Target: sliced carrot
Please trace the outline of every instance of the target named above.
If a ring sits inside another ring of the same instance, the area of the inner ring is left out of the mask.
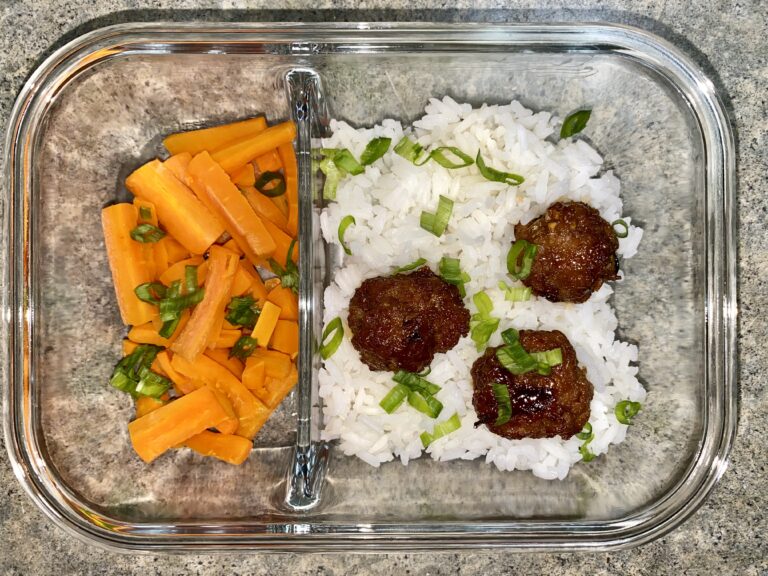
[[[151,202],[156,206],[159,222],[174,238],[193,254],[202,254],[225,230],[218,220],[183,183],[176,178],[171,171],[158,161],[154,160],[139,168],[126,179],[126,186],[135,195]]]
[[[257,391],[257,397],[269,407],[275,409],[285,397],[295,386],[298,381],[298,373],[296,367],[292,366],[291,371],[288,375],[282,378],[277,378],[267,377],[263,388]]]
[[[230,252],[218,246],[211,246],[208,262],[209,267],[205,287],[205,294],[202,301],[195,307],[188,322],[171,347],[174,352],[189,361],[193,361],[203,352],[220,315],[223,319],[224,310],[238,263],[238,258]]]
[[[186,270],[186,266],[197,266],[197,277],[198,285],[201,286],[204,284],[207,277],[208,263],[204,260],[202,256],[193,256],[193,257],[177,262],[169,267],[164,273],[160,275],[159,280],[168,287],[175,281],[179,281],[184,285]]]
[[[157,331],[151,322],[140,325],[132,326],[128,333],[128,337],[130,340],[139,344],[150,344],[158,346],[167,347],[171,345],[170,340],[159,335]]]
[[[129,325],[143,324],[150,321],[156,310],[154,306],[142,301],[136,296],[134,289],[139,285],[153,280],[151,268],[147,263],[142,244],[132,239],[130,233],[137,225],[138,218],[136,206],[130,204],[118,204],[102,209],[102,224],[109,263],[118,304],[123,322]]]
[[[241,267],[245,273],[247,273],[252,280],[250,292],[260,307],[263,307],[263,303],[267,301],[268,291],[265,286],[258,273],[253,267],[253,266],[246,261],[241,261]]]
[[[208,431],[204,431],[186,440],[185,445],[194,451],[204,456],[211,456],[233,465],[240,465],[246,460],[251,451],[253,446],[252,441],[236,435],[226,434],[220,434]]]
[[[284,288],[282,285],[278,285],[269,292],[267,300],[281,308],[280,317],[281,320],[287,320],[298,321],[298,295],[288,288]]]
[[[218,349],[225,349],[233,347],[242,335],[242,332],[239,330],[224,330],[222,329],[219,334],[216,340],[213,348]]]
[[[237,243],[234,239],[230,239],[225,243],[221,246],[237,254],[242,257],[244,255],[242,251],[239,247]]]
[[[190,252],[186,249],[174,239],[170,236],[166,235],[158,244],[164,245],[167,255],[168,266],[177,262],[190,257]]]
[[[228,416],[210,389],[205,386],[169,403],[162,407],[131,422],[128,426],[130,438],[135,451],[146,462],[151,462],[167,450],[182,443],[191,437],[226,420]]]
[[[292,364],[290,357],[282,352],[258,348],[252,354],[249,358],[253,358],[253,361],[262,360],[265,365],[265,372],[267,377],[278,378],[284,378],[289,375]]]
[[[245,138],[219,149],[212,155],[214,160],[229,174],[233,174],[247,163],[281,145],[292,142],[296,136],[296,126],[291,120],[270,127],[258,134]]]
[[[218,348],[216,349],[210,349],[205,352],[205,355],[217,362],[226,368],[238,378],[241,378],[244,369],[244,365],[242,361],[235,357],[229,357],[229,350],[222,348]]]
[[[240,296],[250,291],[253,280],[252,276],[247,272],[245,270],[242,264],[238,268],[230,292],[230,299],[236,296]]]
[[[232,182],[239,187],[253,186],[256,180],[254,168],[253,164],[248,163],[235,173],[232,176]]]
[[[256,358],[252,357],[246,358],[245,367],[242,374],[242,382],[250,390],[255,391],[263,387],[265,383],[266,374],[265,367],[265,361],[261,358]]]
[[[278,321],[280,313],[280,308],[268,301],[263,306],[252,333],[252,337],[257,340],[258,346],[266,348],[270,340],[275,327]]]
[[[175,390],[181,395],[186,394],[200,387],[191,382],[190,379],[178,373],[172,366],[170,354],[168,351],[164,350],[157,355],[156,361],[165,373],[168,378],[173,382]]]
[[[274,241],[275,247],[273,258],[284,267],[288,258],[288,254],[293,238],[280,229],[280,228],[268,220],[264,219],[263,223]],[[293,262],[298,262],[299,254],[299,244],[295,242],[291,255]]]
[[[271,198],[267,197],[251,186],[241,188],[242,193],[252,208],[263,220],[267,220],[279,227],[282,231],[287,231],[287,218],[273,202]]]
[[[216,429],[223,434],[233,434],[237,431],[239,424],[239,419],[228,397],[216,387],[209,384],[205,384],[206,386],[210,387],[222,407],[228,415],[228,418],[215,427]]]
[[[294,238],[297,234],[298,226],[299,197],[298,199],[298,174],[296,157],[295,152],[291,143],[286,143],[278,146],[278,152],[283,166],[286,183],[286,198],[288,206],[288,231]]]
[[[172,155],[184,152],[194,155],[205,150],[212,151],[233,141],[261,132],[268,126],[264,117],[258,117],[246,120],[213,127],[177,133],[166,137],[162,142]]]
[[[192,158],[192,154],[185,152],[172,156],[163,163],[164,166],[171,171],[178,180],[188,186],[189,186],[189,180],[187,168]]]
[[[285,193],[284,195],[274,197],[270,199],[272,202],[284,216],[287,220],[289,211],[288,208],[288,204]]]
[[[151,412],[160,408],[166,404],[169,398],[165,393],[161,399],[157,399],[147,396],[140,396],[136,399],[135,404],[136,418],[139,418]]]
[[[285,320],[278,320],[272,335],[270,343],[270,347],[274,349],[289,355],[294,360],[298,354],[299,340],[299,329],[297,321]]]
[[[252,439],[269,416],[270,410],[265,406],[228,370],[207,356],[201,355],[193,362],[189,362],[179,355],[174,355],[172,362],[174,368],[179,372],[187,376],[198,378],[208,385],[214,386],[228,397],[239,419],[238,435]]]
[[[276,150],[272,150],[255,158],[255,162],[259,172],[262,173],[269,171],[275,172],[280,170],[282,167],[281,159]]]

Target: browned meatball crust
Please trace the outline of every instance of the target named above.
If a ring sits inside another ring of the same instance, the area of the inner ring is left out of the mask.
[[[557,202],[549,207],[543,215],[524,225],[515,225],[515,238],[525,240],[536,245],[538,249],[529,276],[521,281],[536,294],[554,302],[583,302],[607,280],[618,279],[618,261],[615,253],[619,246],[617,236],[611,225],[601,217],[598,211],[583,202]]]
[[[508,439],[560,437],[567,439],[581,431],[589,418],[593,387],[586,377],[585,371],[578,366],[575,351],[564,334],[559,331],[536,331],[522,330],[520,334],[520,343],[527,352],[539,352],[560,348],[562,352],[562,364],[552,367],[550,375],[542,376],[535,371],[520,375],[514,375],[503,366],[496,357],[497,347],[488,348],[483,356],[476,360],[471,370],[474,388],[473,405],[478,415],[478,424],[486,424],[492,432]],[[511,419],[498,427],[494,424],[498,416],[498,405],[492,389],[493,382],[507,386],[511,403]]]
[[[373,370],[420,372],[431,364],[435,353],[448,351],[456,345],[461,337],[468,335],[470,315],[463,302],[457,287],[446,282],[425,266],[412,273],[366,279],[357,290],[350,301],[348,323],[353,335],[351,341],[360,354],[361,360]]]

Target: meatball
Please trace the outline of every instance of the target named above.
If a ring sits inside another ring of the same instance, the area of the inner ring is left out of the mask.
[[[476,360],[471,370],[474,390],[473,405],[478,415],[478,424],[486,424],[493,433],[510,439],[554,437],[558,435],[566,439],[580,432],[589,419],[593,387],[586,377],[585,371],[578,366],[574,349],[561,331],[531,331],[525,330],[520,332],[520,343],[527,352],[538,352],[560,348],[562,353],[562,364],[552,367],[550,375],[544,376],[535,371],[515,376],[503,366],[496,357],[497,347],[487,349],[484,355]],[[495,422],[498,416],[498,404],[492,388],[493,382],[507,386],[511,403],[511,417],[506,423],[496,426]]]
[[[615,253],[618,248],[618,239],[611,225],[601,217],[597,210],[581,202],[557,202],[549,207],[543,215],[524,225],[515,225],[515,238],[525,240],[538,247],[530,273],[522,282],[536,294],[554,302],[569,302],[580,303],[586,301],[594,291],[598,290],[604,281],[618,279],[618,260]]]
[[[360,354],[361,360],[373,370],[420,372],[431,364],[435,353],[448,351],[456,345],[461,337],[468,335],[470,314],[464,305],[457,287],[446,282],[427,267],[423,267],[412,273],[366,279],[355,292],[350,303],[348,323],[353,335],[351,341]]]

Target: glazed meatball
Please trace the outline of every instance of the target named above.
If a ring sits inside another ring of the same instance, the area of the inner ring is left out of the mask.
[[[574,349],[561,331],[531,331],[525,330],[520,332],[520,343],[527,352],[538,352],[560,348],[562,353],[562,364],[551,367],[551,374],[544,376],[535,371],[515,376],[501,364],[496,356],[497,347],[487,349],[484,355],[476,360],[471,370],[474,390],[473,403],[479,419],[477,425],[485,423],[492,432],[508,439],[560,437],[567,439],[581,431],[589,418],[593,387],[586,377],[585,371],[578,366]],[[511,417],[506,423],[496,426],[495,422],[498,416],[498,404],[492,388],[493,382],[507,386],[511,403]]]
[[[384,277],[377,277],[365,280],[352,297],[350,304],[348,323],[353,335],[351,341],[360,354],[361,360],[373,370],[420,372],[431,364],[435,353],[448,351],[456,345],[461,337],[468,334],[470,315],[464,304],[456,286],[449,284],[425,266],[414,272]]]
[[[611,225],[601,217],[597,210],[581,202],[557,202],[549,207],[543,215],[524,225],[515,225],[515,238],[525,240],[538,247],[530,273],[522,282],[536,294],[554,302],[569,302],[580,303],[586,301],[594,291],[598,290],[604,281],[618,279],[618,261],[615,253],[618,248],[618,239]]]

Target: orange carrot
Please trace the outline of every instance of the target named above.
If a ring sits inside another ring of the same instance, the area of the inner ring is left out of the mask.
[[[241,257],[244,255],[242,251],[239,247],[237,243],[234,239],[230,239],[221,246],[237,254]]]
[[[270,340],[275,327],[278,321],[280,313],[280,308],[267,300],[263,307],[252,332],[252,337],[257,340],[258,346],[266,348]]]
[[[222,365],[235,375],[237,378],[241,378],[244,368],[242,361],[235,357],[229,357],[229,350],[222,348],[215,349],[210,349],[205,352],[205,355]]]
[[[204,456],[211,456],[233,465],[240,465],[245,461],[250,453],[253,446],[252,441],[236,435],[226,434],[220,434],[208,431],[204,431],[186,440],[185,445],[194,451]]]
[[[132,341],[138,344],[150,344],[158,346],[166,347],[170,346],[170,340],[159,335],[158,331],[155,328],[151,322],[145,324],[132,326],[128,333],[128,338]]]
[[[226,145],[233,141],[259,133],[266,129],[267,125],[264,116],[218,126],[173,134],[165,138],[163,143],[172,155],[184,152],[194,155],[205,150],[211,151]]]
[[[296,367],[292,366],[289,374],[282,378],[278,378],[266,377],[264,386],[257,391],[256,395],[264,404],[271,408],[276,408],[285,397],[295,386],[298,381],[298,373]]]
[[[224,171],[212,159],[206,151],[192,158],[189,169],[195,192],[198,196],[207,198],[217,215],[225,225],[228,232],[235,240],[242,251],[254,265],[262,264],[264,260],[272,255],[275,249],[275,243],[262,221],[256,214],[243,196]]]
[[[267,300],[281,308],[280,320],[287,320],[298,321],[298,296],[290,289],[278,285],[269,292]]]
[[[109,263],[121,316],[124,323],[130,325],[143,324],[151,320],[156,311],[155,307],[140,300],[133,291],[138,285],[152,281],[151,272],[145,261],[142,245],[131,238],[130,233],[137,225],[137,208],[131,204],[117,204],[102,209],[102,224]]]
[[[285,193],[283,195],[271,198],[270,199],[273,203],[283,215],[287,221],[289,211],[288,208],[288,204]]]
[[[163,162],[164,166],[171,171],[178,180],[188,186],[188,176],[187,167],[192,158],[191,154],[187,152],[183,152],[170,157],[170,158]]]
[[[255,163],[260,173],[271,171],[275,172],[280,170],[282,167],[281,159],[276,150],[272,150],[255,158]]]
[[[233,347],[242,335],[241,330],[225,330],[221,329],[219,335],[214,342],[213,348],[218,349],[225,349]]]
[[[164,406],[131,422],[128,427],[131,441],[136,452],[148,464],[167,450],[208,429],[218,425],[228,417],[213,393],[209,388],[203,387],[171,402]]]
[[[235,173],[232,176],[232,181],[236,186],[241,187],[253,186],[256,180],[254,168],[253,164],[248,163]]]
[[[218,321],[220,315],[223,319],[224,309],[238,263],[238,257],[220,246],[212,246],[210,250],[209,267],[203,300],[195,307],[188,322],[171,347],[174,352],[189,361],[194,361],[203,351],[208,343],[211,333]]]
[[[212,155],[214,160],[229,174],[233,174],[247,163],[281,145],[292,142],[296,136],[296,126],[291,120],[270,127],[258,134],[245,138],[219,149]]]
[[[294,360],[298,354],[299,340],[299,330],[297,321],[283,320],[278,320],[272,335],[270,343],[271,348],[289,355]]]
[[[265,286],[258,273],[247,261],[241,261],[241,267],[244,272],[248,274],[252,281],[250,292],[261,308],[267,299],[268,291]]]
[[[299,200],[298,195],[298,178],[297,163],[294,149],[291,143],[286,143],[278,146],[278,152],[283,166],[286,183],[286,198],[288,205],[288,232],[295,237],[298,229],[298,204]]]
[[[228,397],[216,387],[212,385],[206,384],[211,389],[224,410],[227,414],[228,418],[216,426],[216,429],[223,434],[233,434],[237,431],[239,424],[239,419]]]
[[[168,168],[155,159],[139,168],[126,179],[126,186],[134,195],[152,202],[156,207],[159,221],[168,232],[192,254],[202,254],[225,230],[218,220],[195,196],[186,185],[179,181]]]
[[[249,291],[253,282],[252,276],[247,273],[241,264],[238,268],[230,292],[230,299],[233,297],[242,295]]]
[[[197,266],[197,275],[198,285],[203,285],[206,279],[208,266],[207,262],[203,260],[202,256],[196,256],[180,261],[172,265],[164,272],[160,275],[159,280],[168,287],[175,281],[179,281],[184,283],[186,266]]]
[[[279,227],[282,231],[287,231],[287,218],[273,202],[271,198],[267,197],[251,186],[241,188],[242,193],[252,208],[263,220],[267,220]]]
[[[274,241],[275,247],[273,258],[281,265],[285,267],[288,257],[288,253],[293,239],[278,227],[268,220],[263,220],[264,225]],[[291,253],[291,257],[294,262],[298,262],[299,254],[299,247],[298,243],[294,243],[293,249]]]
[[[239,418],[238,435],[252,439],[269,416],[270,411],[228,370],[207,356],[201,355],[193,362],[189,362],[179,355],[174,355],[172,362],[173,367],[179,372],[187,376],[199,378],[207,385],[213,386],[227,396]]]
[[[172,381],[177,392],[180,395],[186,394],[199,388],[200,386],[194,384],[187,378],[178,373],[172,366],[170,354],[168,351],[164,350],[157,355],[156,361],[162,369],[168,378]]]
[[[257,390],[263,387],[265,383],[266,374],[265,369],[265,361],[261,358],[256,358],[252,357],[246,358],[245,367],[242,374],[242,382],[247,388],[253,391]]]
[[[179,261],[190,257],[190,252],[170,236],[166,235],[158,244],[164,245],[167,255],[167,260],[169,266]]]
[[[257,348],[248,359],[253,358],[253,362],[260,360],[264,362],[265,366],[265,373],[267,377],[278,378],[284,378],[289,375],[292,364],[290,357],[284,353],[273,350],[269,350],[261,348]]]
[[[136,399],[135,404],[136,418],[139,418],[151,412],[160,408],[166,404],[169,398],[169,396],[165,393],[161,399],[157,399],[147,396],[140,396]]]

